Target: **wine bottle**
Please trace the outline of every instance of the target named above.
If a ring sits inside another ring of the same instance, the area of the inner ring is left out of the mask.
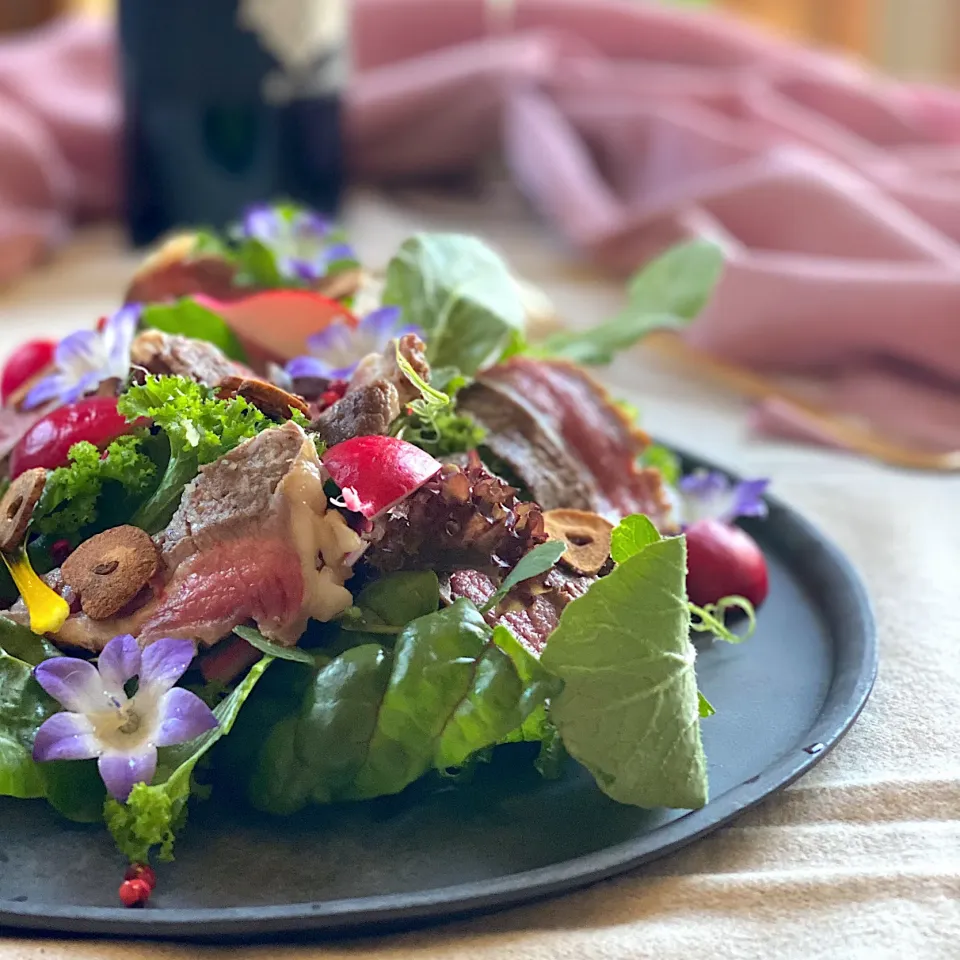
[[[175,227],[196,224],[220,229],[252,202],[288,199],[334,214],[342,186],[341,96],[347,72],[347,0],[119,0],[120,63],[125,113],[125,216],[132,242],[143,245]]]

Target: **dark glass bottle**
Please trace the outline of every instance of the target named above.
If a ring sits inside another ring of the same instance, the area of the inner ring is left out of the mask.
[[[347,65],[347,0],[119,0],[120,51],[125,113],[126,218],[133,243],[146,244],[173,227],[198,224],[218,228],[235,219],[249,203],[285,198],[304,203],[328,214],[335,212],[342,185],[341,96]]]

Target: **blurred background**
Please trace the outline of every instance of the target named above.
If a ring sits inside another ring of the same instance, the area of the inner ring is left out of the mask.
[[[492,243],[553,302],[542,313],[563,322],[591,324],[621,308],[624,278],[669,244],[695,235],[720,245],[728,256],[724,284],[683,341],[679,358],[700,378],[710,375],[756,401],[752,431],[852,449],[900,465],[960,470],[960,158],[960,0],[68,0],[0,0],[0,282],[26,328],[39,318],[63,331],[76,325],[79,309],[51,309],[42,297],[114,303],[140,257],[125,242],[149,243],[183,225],[221,226],[254,201],[289,196],[342,219],[365,263],[381,267],[404,236],[422,229],[469,230]],[[344,2],[354,11],[348,41]]]
[[[960,75],[960,3],[955,0],[661,0],[681,5],[723,8],[794,38],[845,50],[900,76],[913,79],[945,79]],[[115,0],[0,0],[0,30],[7,32],[29,28],[66,10],[81,10],[106,15],[112,11]]]

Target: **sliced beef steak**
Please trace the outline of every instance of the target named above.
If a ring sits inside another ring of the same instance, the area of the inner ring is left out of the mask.
[[[565,507],[592,510],[614,521],[632,513],[645,513],[658,525],[665,524],[670,508],[658,470],[637,468],[636,459],[650,441],[611,400],[605,390],[579,366],[565,362],[516,357],[485,372],[459,395],[459,405],[490,432],[484,443],[521,478],[544,510]]]
[[[233,376],[244,377],[253,375],[246,367],[228,358],[213,344],[188,337],[163,333],[157,329],[141,332],[134,340],[131,351],[131,362],[155,374],[172,374],[192,379],[211,387],[217,385],[225,378]]]
[[[168,527],[155,537],[162,563],[152,595],[141,607],[125,616],[95,621],[82,614],[72,614],[56,638],[58,643],[97,652],[114,634],[134,633],[143,645],[161,637],[188,638],[207,646],[227,636],[235,626],[253,620],[264,635],[282,645],[295,645],[310,618],[329,621],[353,601],[344,584],[352,572],[348,561],[362,543],[337,511],[327,510],[322,470],[313,441],[293,422],[267,430],[205,468],[186,489],[179,508]],[[55,584],[59,579],[56,571],[49,580]]]
[[[558,624],[561,613],[567,604],[585,593],[596,578],[575,576],[556,568],[531,582],[522,584],[509,594],[505,612],[488,611],[484,616],[491,625],[501,623],[509,628],[525,647],[537,656],[541,653],[549,636]],[[480,608],[497,589],[493,578],[478,570],[459,570],[443,578],[441,592],[447,602],[463,597],[471,601]]]

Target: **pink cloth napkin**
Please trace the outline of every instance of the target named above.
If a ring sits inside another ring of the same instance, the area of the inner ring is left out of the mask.
[[[51,247],[65,238],[71,222],[114,213],[119,203],[119,135],[120,111],[113,65],[112,38],[104,23],[69,17],[24,36],[0,39],[0,283],[13,278],[37,261]]]
[[[886,82],[849,63],[768,37],[729,19],[619,0],[356,0],[354,41],[357,72],[347,103],[347,136],[352,172],[368,181],[447,172],[473,164],[478,155],[501,149],[526,196],[573,246],[612,272],[627,273],[665,245],[692,235],[722,243],[730,261],[720,289],[689,337],[695,345],[737,363],[798,376],[810,397],[909,441],[938,449],[960,448],[960,93]],[[0,256],[7,273],[22,267],[62,231],[66,217],[106,210],[114,203],[117,113],[107,29],[71,21],[0,49],[0,239],[22,237],[19,259]],[[771,403],[755,412],[757,427],[822,440],[795,410]]]

